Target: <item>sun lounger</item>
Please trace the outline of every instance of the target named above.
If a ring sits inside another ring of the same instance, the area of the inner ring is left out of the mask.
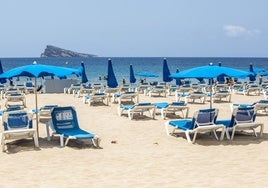
[[[140,83],[140,84],[137,89],[138,92],[146,95],[146,93],[147,89],[151,87],[149,83],[147,82],[143,82],[145,83]]]
[[[231,102],[231,92],[227,90],[219,90],[221,91],[217,91],[213,96],[213,101],[216,102],[214,101],[221,102],[223,98],[224,99],[228,102]]]
[[[64,93],[68,94],[72,94],[75,93],[80,89],[81,85],[82,84],[79,83],[75,84],[70,84],[72,85],[68,88],[64,88]]]
[[[119,105],[118,108],[118,113],[120,117],[124,111],[126,111],[128,112],[128,116],[130,120],[132,120],[134,116],[134,114],[143,115],[145,111],[146,112],[149,112],[151,117],[154,119],[155,117],[155,110],[156,108],[154,104],[150,103],[137,103],[139,104],[131,105]]]
[[[255,128],[260,127],[260,136],[262,136],[263,132],[263,123],[261,123],[255,122],[256,114],[256,109],[254,109],[254,106],[250,106],[252,107],[238,107],[233,110],[231,118],[228,120],[220,120],[216,121],[216,124],[223,124],[226,128],[226,132],[227,138],[233,140],[234,136],[236,131],[252,130],[255,136],[257,136],[255,129]],[[232,132],[231,138],[229,132],[229,131],[233,131]]]
[[[182,114],[182,118],[187,118],[188,116],[189,111],[189,107],[185,105],[187,104],[183,102],[173,102],[171,103],[164,102],[160,103],[154,103],[154,104],[156,107],[156,109],[160,110],[161,114],[161,117],[165,120],[168,113],[173,113],[175,115],[176,112],[181,112]],[[184,111],[186,111],[186,113],[184,116]]]
[[[109,103],[109,96],[105,93],[91,93],[93,94],[85,95],[83,98],[84,103],[86,104],[86,103],[90,106],[93,104],[91,103],[96,103],[101,102],[107,105],[108,107]],[[105,102],[106,99],[106,104]]]
[[[267,116],[268,112],[268,100],[267,99],[265,100],[261,100],[255,103],[254,102],[254,106],[255,108],[257,113],[260,111],[265,113]]]
[[[3,129],[1,141],[3,151],[6,151],[6,145],[8,140],[15,140],[27,138],[33,138],[34,140],[35,147],[39,147],[38,139],[36,129],[33,128],[32,119],[32,115],[22,110],[18,110],[14,111],[7,111],[3,113],[2,122],[4,130]]]
[[[137,103],[139,103],[139,97],[138,92],[126,92],[122,93],[114,94],[113,97],[112,101],[114,102],[118,102],[119,106],[122,102],[122,101],[131,100],[129,101],[133,102],[135,101],[133,100],[137,100],[135,102]]]
[[[260,95],[261,91],[260,87],[256,84],[249,84],[244,87],[246,88],[241,88],[235,92],[238,94],[249,95],[247,96],[252,95]]]
[[[86,95],[91,94],[96,91],[95,90],[93,87],[89,86],[87,86],[81,85],[80,89],[75,93],[74,94],[75,97],[80,98],[80,97]]]
[[[25,82],[24,86],[25,84],[25,89],[26,93],[34,93],[35,89],[34,84],[31,82]]]
[[[76,111],[73,107],[68,106],[68,107],[54,107],[51,113],[51,119],[52,120],[47,123],[47,132],[48,140],[50,140],[50,133],[49,129],[52,129],[52,135],[59,135],[60,137],[60,146],[62,147],[67,145],[70,139],[85,140],[91,140],[93,144],[95,147],[99,147],[99,137],[94,134],[84,130],[79,127],[78,119]],[[65,143],[64,142],[64,138],[66,138]]]
[[[157,96],[161,96],[166,97],[167,90],[166,86],[160,85],[162,86],[157,86],[159,85],[152,87],[149,89],[148,88],[148,93],[150,97],[157,95]]]
[[[217,133],[216,135],[216,130],[221,129],[221,135],[220,139],[221,141],[224,137],[225,128],[224,125],[217,125],[214,123],[217,117],[218,113],[218,109],[202,109],[195,112],[193,118],[189,119],[171,120],[165,123],[165,128],[167,135],[169,135],[174,134],[175,130],[180,130],[184,132],[189,143],[195,143],[196,137],[198,133],[214,132],[213,133],[217,140],[218,140]],[[190,134],[194,134],[193,139],[191,139]],[[173,129],[170,133],[169,128],[170,127],[174,128]]]
[[[46,122],[50,120],[51,118],[51,111],[52,111],[54,107],[58,107],[58,105],[46,105],[44,106],[39,109],[38,116],[40,122]]]
[[[5,97],[5,106],[8,107],[10,105],[16,103],[14,104],[18,104],[20,101],[25,108],[26,106],[26,98],[24,93],[9,93],[11,94],[6,94]]]

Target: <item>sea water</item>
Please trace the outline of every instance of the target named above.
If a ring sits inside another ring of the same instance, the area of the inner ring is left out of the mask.
[[[82,58],[37,58],[34,57],[30,58],[1,58],[2,66],[4,71],[20,66],[32,64],[35,60],[38,63],[65,67],[78,68],[81,64],[82,61],[85,66],[86,72],[89,82],[100,82],[105,84],[106,82],[104,78],[107,74],[108,68],[108,57]],[[178,69],[180,71],[199,66],[209,65],[207,64],[212,63],[218,66],[219,62],[223,66],[235,68],[242,70],[249,70],[249,65],[253,63],[253,67],[268,69],[268,58],[258,58],[252,57],[248,58],[232,57],[167,57],[167,62],[171,73],[175,73]],[[111,58],[115,75],[119,84],[121,84],[124,78],[128,84],[129,80],[129,70],[130,64],[132,64],[135,74],[142,72],[150,72],[159,76],[156,78],[145,78],[149,81],[162,81],[162,77],[163,57],[113,57]],[[137,76],[136,77],[137,80],[144,79]]]

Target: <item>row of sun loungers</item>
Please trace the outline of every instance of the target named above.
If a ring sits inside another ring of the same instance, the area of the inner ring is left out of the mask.
[[[1,123],[3,126],[3,130],[1,134],[1,140],[2,151],[6,151],[8,149],[7,146],[8,141],[29,138],[33,138],[35,147],[39,147],[38,134],[36,128],[33,127],[33,114],[39,115],[36,118],[43,116],[50,119],[46,124],[47,136],[48,140],[50,140],[52,136],[56,135],[60,137],[60,146],[62,147],[68,144],[69,139],[74,139],[91,140],[91,141],[95,147],[99,147],[100,138],[96,135],[80,128],[79,125],[77,115],[75,109],[72,107],[59,107],[56,105],[50,105],[41,108],[38,112],[28,112],[23,109],[13,108],[8,109],[2,112],[1,117]],[[51,129],[52,133],[49,133]],[[63,141],[65,137],[65,142]]]
[[[114,103],[118,103],[118,116],[126,115],[130,119],[138,118],[148,112],[150,117],[154,120],[157,113],[161,114],[161,118],[166,119],[168,114],[173,114],[172,118],[181,118],[179,119],[172,119],[165,123],[165,130],[168,135],[173,135],[178,130],[185,132],[188,143],[194,143],[196,139],[197,134],[205,132],[212,132],[217,140],[223,140],[225,133],[227,138],[233,140],[236,131],[243,130],[253,130],[254,135],[257,136],[255,129],[260,127],[260,137],[263,132],[263,123],[255,122],[255,118],[258,111],[265,112],[267,115],[268,104],[267,100],[261,100],[253,104],[233,104],[231,109],[232,111],[232,117],[227,120],[217,120],[218,109],[201,109],[195,112],[192,119],[187,119],[189,114],[189,106],[186,104],[191,100],[200,100],[201,104],[205,102],[208,95],[203,95],[203,91],[194,91],[193,88],[201,89],[197,85],[187,91],[187,87],[176,88],[177,94],[185,94],[184,101],[173,102],[169,103],[165,102],[151,103],[139,103],[139,90],[130,91],[129,87],[121,87],[120,93],[118,88],[104,88],[101,86],[93,88],[93,86],[81,88],[81,84],[78,88],[71,88],[65,89],[66,93],[72,93],[78,98],[82,96],[83,102],[90,105],[95,102],[102,102],[108,105],[110,100]],[[97,148],[99,143],[99,138],[94,134],[79,128],[78,120],[76,112],[73,107],[60,107],[56,105],[49,105],[42,107],[36,112],[29,113],[23,109],[26,105],[25,97],[17,101],[22,102],[22,105],[11,108],[9,104],[12,100],[8,97],[14,97],[19,94],[25,94],[12,90],[4,92],[4,97],[7,102],[6,106],[7,110],[2,113],[1,119],[4,129],[1,138],[2,151],[6,151],[6,142],[11,139],[33,138],[35,147],[39,147],[38,138],[36,130],[33,126],[33,114],[41,121],[43,118],[47,123],[47,136],[49,141],[54,134],[60,136],[60,146],[66,146],[70,139],[89,139]],[[214,100],[221,100],[226,97],[230,97],[226,101],[231,102],[231,95],[229,95],[230,90],[223,85],[214,88],[215,93],[212,92]],[[167,86],[156,86],[142,90],[150,96],[156,95],[163,96],[162,92],[167,91]],[[221,133],[220,138],[218,135],[218,129]]]

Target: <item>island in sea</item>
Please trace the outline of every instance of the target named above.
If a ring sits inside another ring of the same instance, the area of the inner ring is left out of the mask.
[[[47,45],[43,53],[41,53],[41,57],[77,57],[88,58],[97,57],[97,55],[81,53],[76,52],[69,50],[68,50],[51,45]]]

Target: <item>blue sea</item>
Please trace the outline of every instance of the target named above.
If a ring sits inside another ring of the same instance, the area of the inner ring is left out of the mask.
[[[40,64],[44,64],[60,66],[76,68],[80,66],[82,61],[85,64],[86,72],[89,82],[101,82],[106,83],[106,81],[102,78],[107,75],[107,67],[108,57],[82,58],[36,58],[1,58],[3,69],[5,71],[19,66],[31,64],[35,61]],[[222,66],[231,67],[243,70],[249,70],[249,65],[252,63],[254,67],[268,69],[268,58],[257,58],[253,57],[251,58],[229,57],[167,57],[167,62],[171,73],[175,73],[178,68],[181,71],[187,69],[199,66],[207,65],[211,63],[218,65],[220,62]],[[111,58],[114,70],[118,83],[122,83],[122,80],[125,79],[127,83],[129,79],[129,67],[131,63],[135,73],[142,72],[150,72],[158,75],[158,78],[148,78],[154,81],[162,81],[162,75],[163,57],[114,57]],[[140,79],[139,76],[135,78]]]

